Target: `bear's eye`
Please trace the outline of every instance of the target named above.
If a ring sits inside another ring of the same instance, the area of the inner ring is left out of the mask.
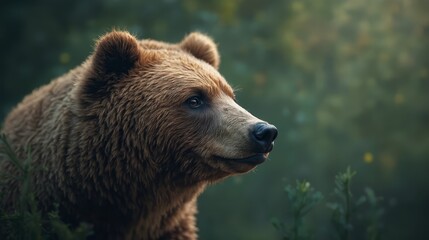
[[[186,101],[188,106],[193,109],[194,109],[198,108],[204,104],[204,103],[201,98],[202,97],[196,96],[192,96],[194,97],[191,97]]]

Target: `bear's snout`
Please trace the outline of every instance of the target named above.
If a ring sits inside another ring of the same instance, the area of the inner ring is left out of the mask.
[[[273,142],[277,136],[278,132],[277,128],[273,125],[269,124],[265,122],[259,122],[254,125],[251,129],[251,137],[256,152],[261,153],[266,153],[270,152],[273,148],[274,143]]]

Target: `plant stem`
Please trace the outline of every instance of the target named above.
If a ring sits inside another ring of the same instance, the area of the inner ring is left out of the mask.
[[[345,239],[348,240],[350,239],[350,231],[349,227],[351,223],[351,197],[350,182],[350,178],[347,178],[345,183],[345,187],[346,205],[346,226]]]

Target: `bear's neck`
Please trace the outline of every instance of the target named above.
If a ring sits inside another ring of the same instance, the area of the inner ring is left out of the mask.
[[[116,233],[110,232],[111,236],[104,236],[108,239],[115,236],[123,236],[128,235],[131,239],[135,236],[142,236],[142,239],[151,239],[158,238],[162,233],[158,230],[173,228],[173,224],[182,221],[183,216],[184,217],[193,219],[196,212],[196,202],[197,198],[207,185],[205,182],[198,182],[174,181],[174,176],[166,176],[162,174],[153,174],[152,179],[146,179],[147,185],[138,176],[128,177],[122,177],[120,182],[116,176],[119,173],[111,172],[106,172],[99,175],[92,183],[87,185],[80,190],[85,190],[79,194],[75,191],[74,198],[67,210],[66,217],[76,224],[83,221],[93,224],[94,232],[104,232],[103,229],[108,228],[117,229]],[[75,216],[75,212],[85,213],[79,216]],[[151,234],[143,237],[142,234]],[[125,175],[129,174],[121,173]]]

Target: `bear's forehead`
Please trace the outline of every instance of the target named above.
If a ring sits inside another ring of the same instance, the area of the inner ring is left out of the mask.
[[[175,44],[170,44],[153,40],[143,40],[139,42],[141,47],[157,55],[158,62],[153,69],[149,70],[164,82],[169,83],[172,88],[176,89],[200,89],[213,96],[223,93],[232,98],[234,98],[234,91],[228,83],[218,71],[210,65],[201,60],[197,59],[187,52],[183,50]]]
[[[166,82],[170,83],[172,87],[177,87],[186,90],[188,89],[201,90],[212,96],[220,95],[222,93],[234,99],[234,93],[232,88],[219,72],[210,65],[185,53],[175,54],[162,62],[157,69],[158,72]]]

